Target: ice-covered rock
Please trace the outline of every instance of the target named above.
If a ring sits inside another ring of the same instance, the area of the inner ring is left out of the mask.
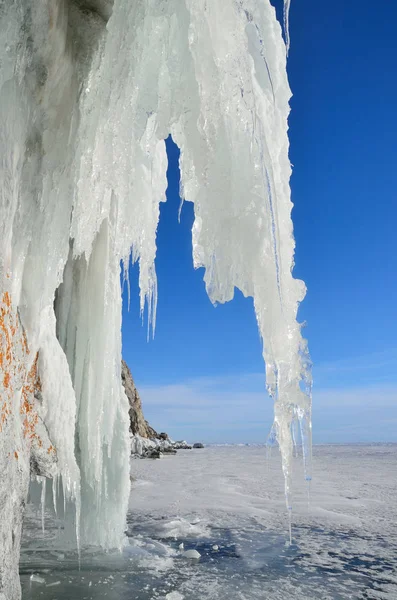
[[[148,458],[159,458],[158,454],[176,454],[177,450],[182,449],[190,449],[193,448],[184,441],[180,441],[176,442],[167,436],[167,439],[151,438],[143,437],[137,434],[131,436],[131,453],[133,457]]]
[[[200,559],[201,555],[197,550],[193,549],[189,549],[183,553],[184,558],[197,560]]]
[[[145,438],[138,435],[132,435],[131,438],[131,454],[134,456],[141,457],[145,455],[150,451],[150,452],[158,449],[158,445],[157,440],[153,439]]]
[[[173,446],[176,450],[183,449],[192,449],[192,445],[190,445],[184,440],[180,440],[182,441],[178,441],[174,442]]]

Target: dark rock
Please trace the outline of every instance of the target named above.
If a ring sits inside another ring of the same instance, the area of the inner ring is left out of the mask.
[[[163,433],[160,433],[157,437],[161,440],[165,440],[163,441],[169,440],[169,437],[167,433],[161,432]]]
[[[149,439],[158,438],[158,433],[149,425],[148,421],[145,421],[148,434]]]
[[[177,450],[172,446],[168,447],[163,447],[161,451],[165,454],[176,454],[177,452]]]
[[[158,435],[153,428],[151,428],[145,419],[143,414],[141,400],[132,376],[130,370],[124,360],[122,360],[121,376],[123,385],[129,402],[130,429],[133,435],[137,434],[144,438],[157,438]]]
[[[201,443],[195,443],[194,445],[193,443],[193,448],[196,449],[200,449],[204,448],[204,445]]]
[[[143,458],[159,459],[162,455],[162,452],[158,449],[149,449],[143,454]]]

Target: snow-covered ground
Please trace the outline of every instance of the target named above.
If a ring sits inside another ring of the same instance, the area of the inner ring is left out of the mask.
[[[177,455],[155,460],[136,460],[131,463],[132,488],[128,521],[128,544],[124,552],[103,554],[87,548],[81,552],[80,570],[76,552],[67,550],[65,543],[58,539],[58,523],[46,509],[46,528],[43,539],[40,510],[29,508],[24,535],[21,568],[23,599],[40,600],[182,600],[279,600],[397,599],[397,445],[383,446],[319,446],[314,448],[314,478],[311,484],[309,505],[300,459],[295,459],[292,524],[292,546],[288,544],[288,521],[284,498],[284,483],[277,449],[267,461],[264,447],[210,447],[203,450],[179,451]],[[195,549],[201,556],[198,560],[186,558],[183,553]]]

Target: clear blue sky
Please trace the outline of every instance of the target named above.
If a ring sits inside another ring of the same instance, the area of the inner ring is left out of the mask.
[[[305,330],[314,364],[314,439],[318,442],[397,441],[397,282],[397,255],[395,247],[397,215],[397,121],[396,117],[397,3],[360,0],[321,2],[314,0],[292,0],[290,20],[291,46],[288,69],[292,93],[290,125],[290,159],[294,166],[292,181],[293,215],[297,245],[295,276],[305,280],[309,291],[298,315],[309,324]],[[168,200],[161,207],[156,265],[159,289],[157,325],[155,341],[146,342],[146,328],[140,325],[136,267],[130,270],[132,297],[130,311],[123,314],[123,352],[141,392],[146,417],[156,429],[168,431],[173,437],[212,442],[264,441],[272,421],[272,406],[264,391],[264,371],[259,340],[251,301],[243,298],[239,292],[231,303],[213,308],[205,293],[202,270],[193,271],[191,249],[192,204],[184,203],[180,225],[177,218],[179,203],[178,193],[177,148],[169,143]]]

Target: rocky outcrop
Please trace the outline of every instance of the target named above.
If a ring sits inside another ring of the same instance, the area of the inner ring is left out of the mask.
[[[134,458],[161,458],[165,455],[177,454],[177,450],[191,450],[192,446],[185,441],[178,441],[176,442],[170,439],[165,440],[157,438],[144,438],[138,435],[133,435],[131,439],[131,453]]]
[[[193,448],[185,441],[174,441],[169,438],[168,434],[164,432],[158,433],[151,427],[145,419],[143,413],[141,400],[128,365],[122,359],[122,368],[121,373],[124,389],[129,402],[129,410],[131,438],[131,453],[134,457],[141,458],[160,458],[165,454],[176,454],[177,450]]]
[[[124,360],[122,360],[122,366],[121,373],[122,381],[129,403],[130,430],[133,435],[137,435],[143,438],[159,438],[159,434],[148,424],[143,415],[141,400],[133,379],[132,375],[128,366]]]
[[[147,438],[148,437],[152,439],[153,438],[158,438],[158,433],[151,427],[147,421],[145,421],[147,429],[148,434]]]
[[[39,351],[35,354],[29,349],[27,335],[20,318],[20,312],[13,306],[11,293],[5,291],[0,297],[0,495],[0,600],[19,600],[21,596],[18,569],[21,536],[24,512],[28,496],[30,474],[52,477],[57,471],[57,459],[56,450],[49,438],[48,430],[42,418],[42,385],[39,370]]]

